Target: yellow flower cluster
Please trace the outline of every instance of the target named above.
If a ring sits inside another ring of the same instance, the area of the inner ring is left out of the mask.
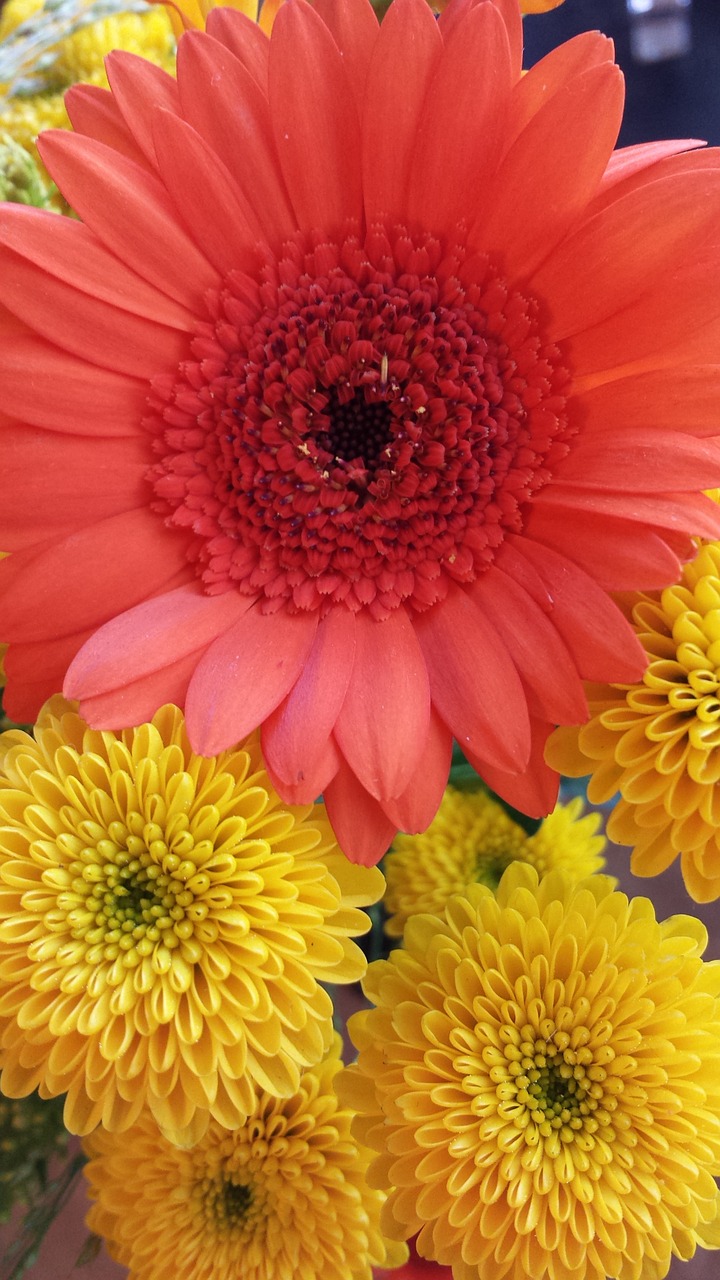
[[[462,791],[448,787],[438,813],[426,832],[417,836],[398,835],[383,865],[387,885],[384,903],[389,916],[385,930],[392,937],[401,937],[408,918],[419,912],[442,912],[450,895],[462,892],[475,881],[496,888],[506,867],[516,859],[532,864],[540,874],[561,867],[572,879],[581,879],[603,868],[604,835],[598,833],[601,818],[593,813],[584,815],[580,797],[556,808],[533,835],[528,835],[488,793],[481,791]]]
[[[370,966],[363,988],[376,1007],[352,1016],[348,1026],[360,1057],[340,1081],[341,1098],[360,1113],[353,1133],[377,1153],[368,1174],[372,1183],[389,1193],[381,1222],[390,1237],[401,1240],[418,1234],[420,1255],[452,1266],[455,1280],[663,1280],[673,1256],[689,1259],[698,1245],[720,1247],[720,1194],[714,1180],[720,1168],[720,962],[702,962],[707,933],[698,920],[680,915],[659,923],[647,898],[628,899],[603,875],[575,884],[558,871],[539,881],[535,869],[518,861],[506,870],[496,893],[480,884],[449,901],[444,917],[418,914],[407,924],[404,947]]]

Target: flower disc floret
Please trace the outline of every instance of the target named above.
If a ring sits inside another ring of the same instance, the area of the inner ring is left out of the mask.
[[[386,932],[392,937],[401,937],[408,919],[414,914],[442,912],[449,898],[477,882],[495,889],[509,863],[519,860],[533,865],[541,876],[553,868],[562,869],[570,879],[580,880],[603,868],[605,837],[599,833],[600,815],[584,812],[582,800],[577,796],[566,805],[559,805],[530,836],[487,791],[464,791],[448,787],[437,815],[425,833],[416,836],[399,834],[382,865],[387,884],[383,904],[388,914]]]
[[[356,909],[382,892],[380,873],[352,869],[337,849],[321,807],[290,808],[281,803],[266,777],[256,737],[215,758],[196,757],[189,747],[181,712],[166,706],[147,724],[121,734],[94,732],[59,698],[46,706],[33,738],[17,730],[0,737],[0,1014],[2,1090],[19,1097],[38,1087],[44,1097],[67,1092],[65,1116],[69,1130],[85,1134],[99,1123],[111,1130],[128,1128],[146,1105],[161,1126],[179,1140],[199,1136],[212,1116],[230,1128],[253,1109],[256,1085],[282,1097],[296,1090],[302,1068],[320,1061],[332,1037],[332,1004],[320,981],[354,982],[365,969],[361,951],[350,939],[370,926],[366,914]]]
[[[83,1144],[91,1160],[85,1170],[93,1203],[87,1225],[104,1238],[112,1256],[129,1268],[130,1280],[234,1280],[312,1280],[371,1280],[373,1266],[393,1267],[407,1255],[403,1246],[384,1240],[379,1221],[384,1195],[369,1186],[365,1177],[371,1154],[351,1136],[352,1111],[338,1104],[332,1085],[341,1067],[339,1035],[326,1060],[303,1073],[296,1093],[281,1101],[259,1090],[248,1118],[231,1132],[212,1121],[203,1139],[191,1150],[180,1150],[163,1139],[148,1112],[128,1132],[118,1136],[99,1130]]]
[[[573,884],[558,870],[539,880],[533,867],[516,862],[505,873],[496,894],[480,884],[449,900],[444,916],[416,916],[407,924],[404,948],[370,966],[364,989],[377,1008],[352,1016],[349,1027],[360,1056],[341,1081],[341,1096],[360,1111],[355,1133],[378,1153],[370,1169],[371,1182],[389,1191],[383,1221],[388,1234],[403,1240],[419,1231],[418,1252],[452,1267],[456,1280],[528,1280],[638,1280],[666,1276],[673,1255],[689,1259],[698,1244],[720,1248],[720,1196],[714,1178],[720,1171],[720,963],[701,961],[708,935],[698,920],[680,915],[658,923],[648,899],[629,900],[603,875]]]
[[[155,414],[145,422],[163,459],[150,473],[161,511],[171,523],[194,531],[189,550],[207,591],[218,592],[235,587],[275,608],[326,610],[336,603],[381,619],[404,602],[422,612],[446,594],[450,581],[471,582],[489,565],[507,533],[523,531],[523,506],[547,482],[574,432],[564,410],[570,379],[556,346],[543,342],[537,301],[511,288],[484,255],[468,255],[465,247],[377,224],[367,234],[307,247],[302,236],[285,245],[257,282],[234,272],[212,301],[216,318],[199,326],[192,346],[195,360],[182,362],[178,377],[154,381]]]

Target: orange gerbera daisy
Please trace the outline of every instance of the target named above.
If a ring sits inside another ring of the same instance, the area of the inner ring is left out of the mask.
[[[662,585],[676,577],[693,535],[719,536],[719,510],[698,491],[720,481],[716,406],[720,317],[720,160],[715,152],[679,154],[692,143],[657,144],[612,155],[622,111],[622,79],[605,38],[590,33],[556,50],[523,77],[518,0],[454,0],[437,22],[424,0],[395,0],[380,27],[368,0],[295,0],[280,7],[270,39],[243,13],[220,9],[179,41],[177,81],[142,60],[116,52],[107,59],[111,93],[80,86],[67,97],[76,132],[45,135],[41,154],[78,221],[9,206],[0,217],[1,387],[6,471],[0,545],[13,553],[0,569],[11,715],[26,717],[61,683],[93,726],[138,724],[166,701],[184,705],[193,749],[212,755],[261,724],[264,756],[282,796],[300,804],[323,791],[339,841],[352,858],[375,860],[396,830],[426,827],[444,793],[453,733],[492,788],[532,814],[553,807],[557,779],[541,758],[549,727],[587,716],[582,680],[636,680],[646,657],[606,590]]]

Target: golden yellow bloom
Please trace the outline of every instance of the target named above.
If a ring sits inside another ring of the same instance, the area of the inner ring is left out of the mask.
[[[352,1131],[377,1153],[367,1176],[390,1194],[381,1220],[388,1236],[404,1240],[419,1231],[418,1252],[453,1267],[454,1280],[663,1280],[673,1255],[688,1259],[698,1246],[720,1247],[720,1196],[713,1177],[720,1169],[720,962],[701,962],[708,935],[699,921],[679,915],[658,923],[649,899],[628,900],[604,875],[573,884],[557,870],[539,881],[535,869],[517,861],[506,872],[496,893],[480,884],[449,901],[445,916],[416,916],[407,924],[404,947],[370,966],[364,988],[378,1008],[354,1015],[348,1024],[360,1058],[340,1080],[340,1096],[361,1114]]]
[[[587,689],[591,718],[586,726],[558,730],[547,746],[548,759],[567,775],[592,775],[587,792],[593,801],[605,801],[619,791],[621,796],[608,822],[608,834],[614,840],[634,847],[630,867],[639,877],[660,874],[679,855],[687,891],[699,903],[720,898],[720,630],[720,542],[702,546],[694,560],[685,566],[681,582],[658,593],[633,595],[627,603],[632,622],[650,661],[642,680],[632,685],[590,685]]]
[[[121,49],[138,54],[174,73],[175,65],[175,43],[169,18],[161,8],[144,14],[127,14],[109,17],[81,27],[51,46],[53,57],[48,67],[44,91],[30,95],[0,96],[0,131],[8,134],[31,154],[47,178],[46,172],[40,161],[36,146],[37,135],[46,128],[70,128],[64,104],[64,92],[72,84],[81,81],[104,87],[108,86],[103,59],[112,49]],[[44,0],[7,0],[0,16],[0,41],[6,40],[21,24],[43,9]],[[65,203],[56,196],[56,207],[66,209]]]
[[[357,907],[376,899],[384,887],[380,872],[352,866],[337,849],[322,807],[291,808],[278,799],[264,769],[256,737],[211,759],[191,752],[181,712],[167,705],[148,724],[119,733],[93,731],[58,697],[44,707],[33,739],[17,729],[0,736],[0,1058],[2,1090],[19,1097],[39,1086],[42,1097],[68,1092],[64,1118],[71,1132],[87,1133],[101,1122],[110,1130],[127,1129],[147,1103],[160,1125],[178,1140],[191,1141],[202,1133],[210,1117],[231,1128],[254,1109],[256,1085],[279,1097],[296,1092],[302,1068],[320,1062],[332,1038],[332,1004],[320,981],[355,982],[365,969],[364,956],[349,937],[366,931],[370,921]]]
[[[265,33],[269,35],[277,12],[283,0],[151,0],[151,2],[165,5],[175,32],[178,37],[185,29],[205,29],[208,14],[219,5],[237,10],[258,24]]]
[[[332,1084],[341,1067],[339,1035],[329,1055],[322,1064],[304,1072],[295,1095],[282,1101],[259,1091],[248,1119],[231,1133],[213,1121],[202,1141],[191,1150],[180,1150],[164,1140],[146,1113],[127,1134],[116,1136],[99,1130],[84,1142],[90,1161],[85,1170],[95,1202],[88,1215],[88,1226],[106,1240],[111,1255],[129,1268],[129,1280],[295,1280],[371,1280],[373,1264],[389,1268],[404,1260],[407,1250],[382,1238],[379,1223],[383,1194],[369,1187],[365,1175],[371,1154],[351,1137],[351,1112],[338,1103]]]
[[[601,818],[593,813],[584,816],[581,798],[574,798],[567,806],[560,805],[544,820],[536,833],[529,836],[485,791],[463,792],[450,787],[446,792],[437,815],[425,833],[418,835],[398,835],[383,865],[387,886],[384,903],[389,916],[385,931],[392,937],[401,937],[408,918],[417,912],[442,912],[450,895],[460,893],[476,881],[495,889],[507,865],[518,859],[534,865],[540,875],[553,868],[561,868],[575,881],[603,868],[605,837],[598,833]]]

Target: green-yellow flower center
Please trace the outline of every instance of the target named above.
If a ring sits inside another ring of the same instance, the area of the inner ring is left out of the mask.
[[[495,1082],[499,1114],[524,1133],[527,1147],[539,1147],[550,1157],[559,1155],[564,1145],[575,1144],[572,1159],[576,1168],[587,1169],[589,1165],[586,1153],[593,1151],[599,1139],[611,1142],[615,1135],[611,1125],[623,1088],[621,1079],[607,1070],[617,1055],[607,1041],[591,1044],[593,1033],[584,1025],[574,1025],[571,1032],[560,1030],[552,1018],[544,1018],[538,1030],[528,1025],[520,1029],[513,1025],[506,1025],[500,1029],[504,1062],[493,1067],[491,1074]]]
[[[67,966],[83,959],[93,964],[120,959],[124,967],[132,968],[151,955],[161,959],[158,945],[172,951],[183,944],[185,960],[199,959],[203,946],[216,941],[218,926],[207,918],[211,911],[232,906],[232,892],[217,885],[211,889],[212,877],[201,867],[211,851],[206,842],[196,842],[191,834],[187,814],[176,814],[166,829],[133,810],[123,820],[113,820],[105,827],[86,819],[78,824],[75,833],[65,832],[57,842],[70,857],[64,868],[45,873],[59,890],[54,908],[45,916],[49,928],[55,933],[64,928],[69,941],[57,958]],[[194,937],[202,924],[201,938]]]

